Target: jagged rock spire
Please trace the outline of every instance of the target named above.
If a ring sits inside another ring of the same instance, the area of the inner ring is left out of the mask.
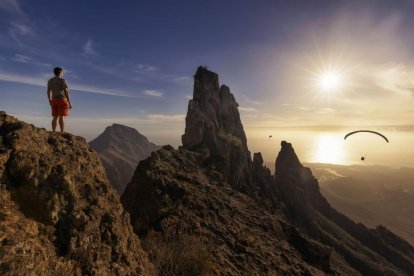
[[[277,157],[275,167],[275,173],[285,173],[287,169],[288,170],[296,170],[303,167],[299,160],[292,146],[292,144],[282,140],[281,145],[281,149]]]
[[[240,118],[237,102],[227,86],[223,85],[219,87],[218,75],[200,66],[197,71],[194,77],[194,86],[193,99],[189,101],[185,132],[182,138],[183,147],[187,149],[202,153],[204,157],[203,165],[211,166],[222,172],[226,181],[239,190],[247,190],[250,183],[251,159],[248,149],[246,136]]]
[[[313,219],[314,210],[318,208],[321,204],[325,205],[327,203],[320,193],[319,189],[319,185],[309,168],[304,167],[297,156],[291,143],[282,140],[281,145],[281,149],[276,159],[275,168],[275,180],[282,199],[287,208],[288,215],[298,224],[310,226],[309,225]]]

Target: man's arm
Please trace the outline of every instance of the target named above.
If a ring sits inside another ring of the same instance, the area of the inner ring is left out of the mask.
[[[47,86],[47,95],[50,105],[52,101],[52,95],[51,90],[49,84]]]
[[[64,91],[65,96],[68,101],[69,107],[69,108],[73,108],[72,107],[70,99],[69,92],[68,88],[65,88]]]

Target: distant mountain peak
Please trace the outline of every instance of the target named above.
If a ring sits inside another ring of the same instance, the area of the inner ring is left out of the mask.
[[[129,135],[136,135],[136,136],[141,138],[143,137],[147,138],[141,134],[138,130],[132,127],[131,127],[116,123],[114,123],[110,126],[107,126],[104,131],[103,134],[114,133],[114,134]]]
[[[115,187],[120,194],[122,194],[126,186],[131,179],[134,171],[139,161],[149,156],[154,151],[159,149],[160,147],[150,142],[147,138],[134,128],[115,123],[110,126],[106,127],[103,133],[89,143],[92,148],[97,151],[102,161],[111,184]]]

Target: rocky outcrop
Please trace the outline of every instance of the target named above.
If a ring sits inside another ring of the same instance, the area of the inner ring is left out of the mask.
[[[359,274],[342,259],[335,251],[308,237],[284,219],[283,214],[269,211],[261,204],[244,193],[237,191],[224,181],[224,177],[220,172],[201,166],[201,154],[183,149],[174,149],[170,146],[165,146],[160,150],[153,153],[150,158],[140,162],[131,182],[122,197],[122,203],[130,213],[135,231],[144,238],[149,231],[155,230],[168,237],[176,237],[190,235],[201,241],[205,245],[197,250],[206,251],[212,270],[207,274],[236,275],[316,275],[326,273],[349,275]],[[193,250],[194,243],[186,243],[186,250]]]
[[[190,150],[199,152],[203,161],[203,166],[220,171],[224,177],[225,181],[235,188],[242,191],[248,191],[251,187],[251,157],[247,147],[247,141],[240,118],[237,102],[227,86],[223,85],[219,87],[218,75],[202,67],[199,67],[194,77],[194,86],[193,99],[189,101],[186,119],[186,124],[185,133],[182,137],[182,143],[184,148]]]
[[[160,147],[150,142],[146,137],[139,133],[136,129],[118,124],[114,124],[111,126],[107,127],[103,133],[89,143],[90,147],[95,150],[96,150],[102,162],[109,180],[121,196],[132,177],[138,162],[146,158],[154,151],[159,149]]]
[[[412,275],[414,271],[414,248],[381,226],[375,230],[366,228],[363,224],[357,224],[331,207],[325,198],[321,195],[318,183],[310,169],[302,166],[291,144],[283,141],[280,152],[276,160],[275,169],[275,176],[276,184],[288,218],[293,224],[301,229],[311,237],[318,240],[322,243],[333,248],[344,257],[349,264],[364,275]]]
[[[310,169],[302,166],[291,144],[285,141],[281,141],[281,149],[276,159],[275,166],[275,174],[276,186],[278,189],[286,211],[292,221],[294,221],[296,225],[307,227],[309,229],[313,226],[312,221],[315,219],[313,210],[320,205],[324,206],[328,204],[319,191],[319,186],[316,178],[314,178]]]
[[[254,153],[253,157],[253,161],[251,174],[252,182],[252,191],[249,195],[257,200],[261,205],[265,207],[269,210],[279,210],[281,202],[279,193],[276,187],[275,180],[271,174],[270,169],[265,166],[261,153]]]
[[[152,268],[137,236],[133,233],[129,218],[119,201],[119,197],[106,178],[104,169],[97,155],[89,147],[83,138],[68,134],[51,133],[20,121],[1,112],[0,119],[0,274],[5,275],[107,275],[111,274],[126,275],[148,275],[152,273]]]

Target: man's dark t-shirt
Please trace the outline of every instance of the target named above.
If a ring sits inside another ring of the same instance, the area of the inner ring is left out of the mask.
[[[64,93],[65,89],[68,89],[68,87],[65,80],[62,78],[56,77],[52,77],[48,82],[48,91],[52,91],[52,98],[55,99],[61,99],[65,98],[65,94]]]

